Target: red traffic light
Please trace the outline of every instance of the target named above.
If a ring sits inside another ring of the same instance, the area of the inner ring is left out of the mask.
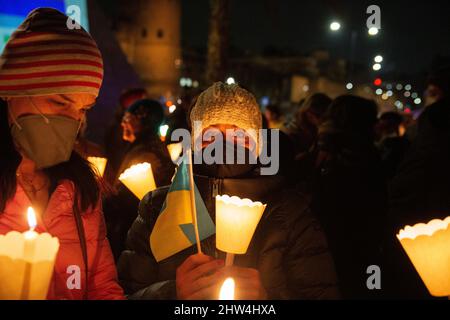
[[[382,82],[381,78],[376,78],[373,83],[374,83],[375,86],[379,86],[383,83]]]

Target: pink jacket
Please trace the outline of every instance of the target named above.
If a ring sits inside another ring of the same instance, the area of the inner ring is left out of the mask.
[[[73,204],[74,186],[70,181],[62,181],[50,197],[45,213],[41,217],[37,216],[37,226],[35,231],[39,233],[46,232],[59,239],[60,247],[55,263],[54,272],[47,297],[49,299],[83,299],[85,284],[85,268],[74,216],[72,208]],[[96,208],[82,214],[82,218],[86,236],[89,268],[88,299],[92,300],[103,299],[124,299],[123,289],[118,285],[116,270],[110,247],[106,235],[106,230],[100,203]],[[5,234],[13,230],[21,232],[28,230],[28,225],[26,215],[27,209],[31,204],[24,190],[18,185],[15,196],[8,202],[4,211],[0,215],[0,234]],[[72,265],[80,267],[81,289],[68,289],[67,280],[73,274],[67,268]]]

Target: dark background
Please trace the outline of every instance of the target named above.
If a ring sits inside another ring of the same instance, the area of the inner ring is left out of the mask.
[[[390,0],[382,1],[328,1],[324,0],[312,1],[290,0],[231,0],[230,38],[232,47],[236,50],[259,52],[271,50],[294,51],[305,54],[314,49],[329,49],[332,55],[349,59],[350,35],[352,29],[358,32],[355,55],[356,62],[371,67],[373,57],[377,54],[384,55],[383,67],[385,72],[412,73],[428,70],[433,58],[442,55],[450,55],[450,2],[437,0],[421,1]],[[182,1],[182,42],[184,47],[205,48],[207,39],[209,6],[208,0],[195,0],[191,1]],[[366,21],[369,15],[365,11],[370,4],[375,4],[381,7],[381,30],[374,38],[367,34]],[[338,33],[332,33],[329,29],[329,25],[333,19],[340,21],[342,27]]]

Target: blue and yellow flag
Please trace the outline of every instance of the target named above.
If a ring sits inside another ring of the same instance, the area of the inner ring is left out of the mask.
[[[184,160],[178,168],[165,200],[150,237],[150,247],[155,258],[158,262],[167,258],[191,246],[196,244],[196,239],[191,206],[191,199],[189,183],[189,174],[187,165]],[[215,233],[215,226],[209,214],[202,198],[194,182],[195,192],[195,199],[197,215],[197,221],[200,240],[204,240]]]

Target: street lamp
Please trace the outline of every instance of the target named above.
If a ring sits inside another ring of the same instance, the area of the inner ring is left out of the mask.
[[[369,27],[368,33],[370,36],[374,36],[378,34],[379,30],[379,29],[375,27],[371,27],[370,29]]]
[[[374,61],[377,63],[381,63],[383,61],[383,57],[381,55],[377,55],[376,57],[375,55]]]
[[[330,30],[334,32],[338,31],[341,27],[340,23],[336,21],[333,21],[330,25]]]
[[[379,63],[375,63],[372,68],[373,68],[374,71],[379,71],[381,68],[381,64]]]
[[[228,77],[226,81],[227,84],[230,85],[235,84],[235,79],[232,77]]]

